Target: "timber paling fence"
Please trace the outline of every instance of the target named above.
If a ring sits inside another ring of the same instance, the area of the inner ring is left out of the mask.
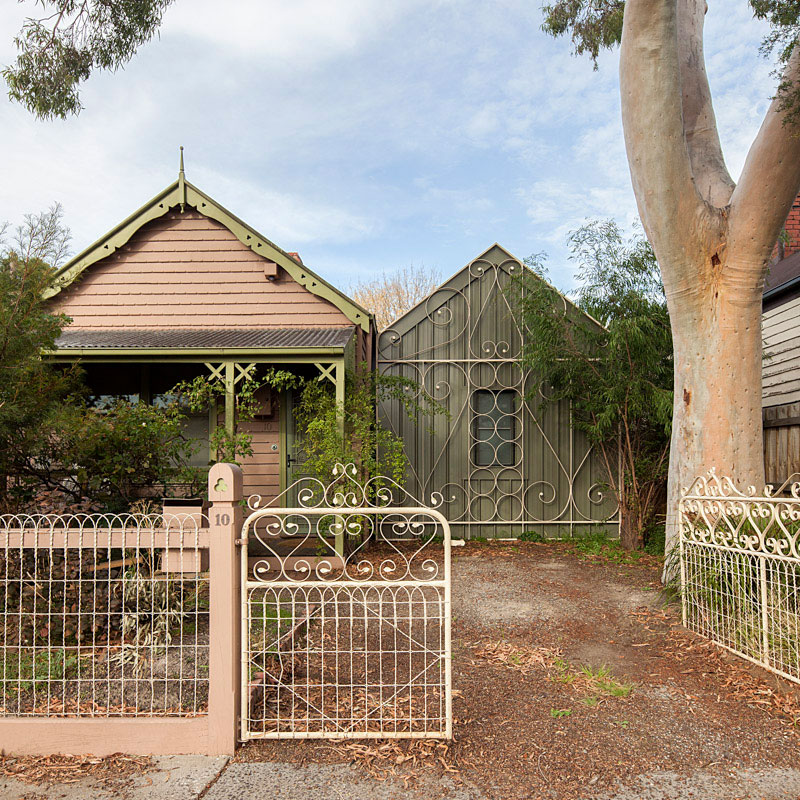
[[[0,515],[0,750],[17,754],[57,752],[107,754],[119,751],[146,753],[232,753],[236,743],[239,637],[237,540],[242,524],[240,469],[220,463],[209,472],[209,511],[186,509],[147,515]]]
[[[685,626],[738,655],[794,682],[800,683],[800,483],[788,481],[776,490],[768,486],[760,496],[753,490],[747,493],[738,491],[732,481],[712,473],[699,478],[683,493],[679,506],[679,543],[683,622]]]

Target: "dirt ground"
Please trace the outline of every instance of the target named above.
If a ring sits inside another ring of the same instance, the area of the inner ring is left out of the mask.
[[[641,797],[648,782],[666,774],[675,783],[700,773],[722,788],[697,796],[762,798],[757,779],[746,789],[724,794],[726,781],[741,788],[741,776],[767,770],[774,782],[796,765],[800,751],[800,701],[793,687],[682,630],[676,605],[667,605],[658,580],[659,560],[646,556],[636,563],[618,563],[601,555],[587,556],[566,543],[471,544],[453,550],[453,653],[455,740],[452,744],[306,741],[249,743],[238,752],[236,762],[268,761],[301,764],[354,763],[377,781],[425,788],[425,796],[436,796],[436,785],[460,785],[485,797],[509,800],[520,798]]]

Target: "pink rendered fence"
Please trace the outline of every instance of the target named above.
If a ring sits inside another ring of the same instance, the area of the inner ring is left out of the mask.
[[[175,508],[148,515],[17,515],[0,517],[0,749],[14,753],[89,752],[99,755],[120,751],[140,753],[232,753],[236,744],[240,651],[239,576],[236,546],[242,523],[242,482],[239,467],[221,463],[210,469],[208,511]]]

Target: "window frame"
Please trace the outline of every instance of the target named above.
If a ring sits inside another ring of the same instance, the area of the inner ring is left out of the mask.
[[[514,467],[518,460],[517,402],[520,394],[514,389],[497,389],[481,388],[473,390],[470,400],[472,418],[470,422],[471,444],[470,459],[474,467],[483,468],[497,467],[502,468]],[[491,404],[486,411],[481,410],[484,404],[480,398],[491,396]],[[508,404],[503,400],[509,398]]]

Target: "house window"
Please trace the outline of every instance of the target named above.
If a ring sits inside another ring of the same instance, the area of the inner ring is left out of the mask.
[[[513,466],[517,460],[516,444],[517,428],[516,410],[517,406],[517,392],[510,390],[488,390],[483,389],[472,392],[472,436],[473,440],[472,453],[472,461],[477,466]]]

